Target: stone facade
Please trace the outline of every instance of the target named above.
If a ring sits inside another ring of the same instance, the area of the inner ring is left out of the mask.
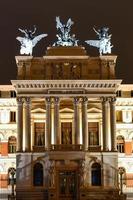
[[[102,199],[120,199],[119,190],[118,166],[124,166],[128,175],[128,169],[123,162],[123,157],[130,162],[126,156],[130,154],[130,161],[132,153],[131,141],[124,140],[124,153],[118,153],[117,148],[120,151],[123,146],[119,142],[117,137],[128,133],[132,139],[129,129],[129,122],[132,125],[132,121],[128,121],[132,112],[128,114],[123,112],[123,119],[120,112],[123,105],[127,98],[118,97],[118,92],[123,91],[127,91],[127,87],[122,88],[121,81],[115,78],[115,65],[117,56],[111,55],[96,57],[89,57],[83,47],[49,47],[45,56],[37,58],[29,56],[17,56],[16,60],[18,72],[17,80],[12,80],[12,88],[16,90],[17,98],[15,99],[15,108],[17,111],[17,127],[15,127],[15,133],[17,133],[17,151],[16,155],[17,181],[16,185],[17,199],[21,200],[28,199],[72,200]],[[6,162],[8,161],[1,152],[1,158]],[[130,96],[125,106],[132,102]],[[127,126],[126,130],[122,135],[123,126]],[[7,147],[4,147],[2,151],[6,151]],[[129,112],[133,109],[130,107]],[[124,118],[126,122],[122,121]]]

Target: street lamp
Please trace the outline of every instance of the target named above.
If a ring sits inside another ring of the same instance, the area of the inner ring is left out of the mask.
[[[125,168],[123,167],[119,167],[118,170],[120,177],[120,195],[124,194],[123,193],[123,185],[122,178],[123,180],[123,175],[125,172]]]
[[[15,193],[14,190],[15,192],[14,188],[15,184],[14,178],[15,179],[14,177],[16,173],[16,170],[14,168],[10,168],[11,182],[11,195],[8,196],[8,199],[14,200],[15,198]]]

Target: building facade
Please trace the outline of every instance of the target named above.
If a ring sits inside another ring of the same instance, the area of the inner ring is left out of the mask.
[[[1,92],[1,120],[3,111],[5,121],[1,121],[0,144],[1,149],[0,160],[1,160],[0,167],[1,187],[7,187],[10,182],[10,168],[15,166],[15,155],[16,157],[16,166],[17,170],[16,174],[17,180],[16,185],[17,199],[21,200],[26,199],[35,199],[68,200],[107,199],[120,199],[119,190],[119,167],[124,167],[125,171],[123,180],[126,187],[133,187],[132,172],[132,151],[133,147],[132,138],[132,131],[133,111],[132,104],[133,100],[132,95],[132,85],[123,85],[121,80],[116,79],[115,74],[115,67],[117,56],[110,55],[106,56],[92,57],[88,56],[83,47],[49,47],[45,56],[37,58],[30,56],[17,56],[16,59],[18,74],[17,80],[12,80],[12,86],[1,86],[1,90],[9,92],[12,91],[13,98],[9,97],[3,97]],[[16,146],[17,143],[17,153],[14,154]],[[13,91],[17,92],[15,97]]]

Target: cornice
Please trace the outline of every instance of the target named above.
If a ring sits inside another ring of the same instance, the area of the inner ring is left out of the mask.
[[[59,94],[64,95],[68,95],[72,94],[76,95],[93,94],[97,95],[101,94],[102,96],[102,93],[106,95],[107,94],[112,96],[112,94],[114,95],[118,88],[121,83],[121,80],[13,80],[11,81],[17,93],[17,96],[23,96],[23,94],[27,94],[29,96],[36,95],[38,94],[42,96],[46,95],[50,96],[52,95],[53,96]]]

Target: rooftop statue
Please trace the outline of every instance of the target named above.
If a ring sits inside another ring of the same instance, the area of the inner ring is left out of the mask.
[[[99,53],[100,55],[104,54],[108,54],[106,53],[110,54],[111,52],[111,48],[112,50],[113,45],[111,45],[111,36],[113,35],[108,35],[109,28],[107,27],[101,27],[103,28],[96,30],[94,27],[93,29],[97,35],[99,39],[100,40],[90,40],[84,41],[91,46],[97,47],[99,49]]]
[[[29,30],[25,29],[25,30],[19,28],[18,30],[22,33],[24,33],[25,36],[23,37],[17,37],[16,39],[21,43],[20,54],[32,55],[33,47],[43,38],[47,36],[47,34],[43,34],[36,36],[34,36],[34,35],[36,31],[36,27],[34,24],[34,30],[32,31],[33,30]]]
[[[57,34],[56,36],[58,40],[52,45],[55,46],[78,46],[78,40],[76,40],[75,35],[76,34],[70,35],[71,26],[75,23],[70,19],[72,18],[69,18],[66,24],[62,24],[60,20],[60,17],[56,17],[56,26],[57,30],[60,30],[60,34]]]

